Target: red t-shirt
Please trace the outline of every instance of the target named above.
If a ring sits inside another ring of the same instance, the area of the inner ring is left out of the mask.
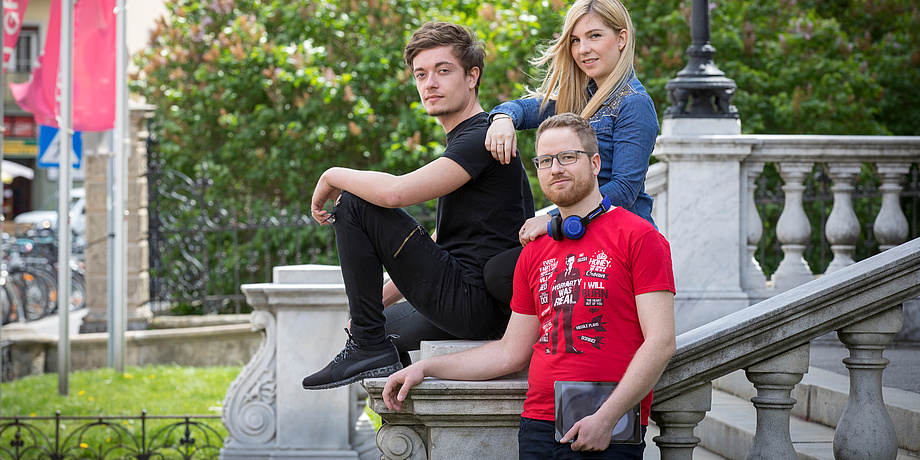
[[[593,220],[580,240],[567,239],[557,242],[547,235],[525,246],[519,258],[515,270],[511,308],[519,314],[536,315],[540,321],[543,334],[533,348],[529,374],[529,386],[522,416],[530,418],[553,421],[554,417],[554,381],[593,381],[618,382],[644,339],[639,323],[635,295],[664,290],[676,292],[668,241],[651,224],[619,206]],[[651,392],[641,402],[641,423],[646,425],[653,396]]]

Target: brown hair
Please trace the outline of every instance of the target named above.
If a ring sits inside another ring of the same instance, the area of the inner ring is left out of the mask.
[[[569,128],[576,134],[580,141],[584,150],[593,153],[598,153],[598,143],[595,131],[587,120],[573,113],[562,113],[548,118],[541,123],[536,132],[536,144],[538,145],[542,133],[549,129],[560,128]]]
[[[475,66],[480,69],[480,74],[477,80],[475,89],[478,96],[479,85],[484,69],[485,50],[481,42],[477,40],[475,34],[471,29],[455,24],[444,22],[428,22],[415,31],[404,49],[404,60],[411,70],[415,58],[420,52],[443,46],[448,46],[452,47],[454,55],[458,60],[467,76]]]

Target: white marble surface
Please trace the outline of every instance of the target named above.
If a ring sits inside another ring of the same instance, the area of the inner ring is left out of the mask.
[[[343,348],[347,338],[343,331],[348,321],[348,306],[339,268],[330,266],[305,265],[275,268],[275,283],[244,285],[242,289],[254,311],[252,321],[254,329],[264,330],[263,343],[256,357],[247,364],[228,390],[223,420],[230,434],[221,453],[222,458],[233,459],[269,457],[314,458],[357,458],[358,454],[351,448],[352,414],[356,402],[349,387],[311,391],[302,389],[302,378],[324,367]]]

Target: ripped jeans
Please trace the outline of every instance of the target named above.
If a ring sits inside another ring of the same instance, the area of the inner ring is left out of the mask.
[[[419,223],[403,210],[379,207],[344,191],[334,209],[334,227],[339,256],[351,317],[351,332],[357,344],[370,345],[381,343],[389,333],[401,336],[395,341],[400,352],[417,349],[420,340],[466,339],[477,340],[497,338],[503,333],[510,313],[483,288],[478,287],[465,280],[459,263],[446,251],[436,244],[428,233]],[[382,301],[383,266],[408,303],[395,305],[384,312]]]

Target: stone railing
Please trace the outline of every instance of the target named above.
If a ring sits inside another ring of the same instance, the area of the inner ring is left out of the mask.
[[[677,290],[675,302],[680,334],[819,277],[802,257],[813,230],[803,208],[804,183],[816,163],[821,163],[833,183],[833,208],[823,229],[834,257],[825,273],[830,273],[854,263],[854,251],[859,239],[861,226],[852,205],[855,181],[863,165],[870,165],[881,184],[882,207],[874,218],[873,233],[882,250],[905,242],[908,237],[908,224],[898,198],[904,178],[920,157],[920,137],[888,136],[750,135],[663,136],[658,138],[654,155],[660,161],[650,168],[647,183],[649,193],[656,198],[654,218],[671,243]],[[784,205],[775,231],[784,256],[775,273],[767,280],[754,254],[763,233],[763,226],[754,201],[757,183],[766,163],[774,163],[783,181]],[[904,315],[912,321],[920,321],[920,313],[913,305]]]
[[[747,458],[796,458],[789,430],[790,412],[796,401],[789,394],[808,370],[810,341],[834,331],[851,353],[844,361],[850,373],[850,399],[836,430],[833,449],[835,458],[842,460],[894,458],[898,453],[899,437],[882,400],[881,375],[888,362],[881,354],[901,326],[901,303],[920,294],[920,239],[916,239],[679,336],[677,351],[657,385],[651,416],[661,431],[654,439],[664,460],[689,459],[700,440],[692,432],[711,407],[711,381],[742,368],[758,392],[751,400],[757,412],[757,431]],[[459,382],[429,379],[414,388],[400,413],[387,410],[380,398],[385,379],[364,380],[373,408],[387,424],[378,432],[377,442],[386,459],[516,459],[516,419],[527,388],[524,377],[508,378],[482,382]],[[904,448],[917,449],[918,427],[906,426],[902,435]]]

